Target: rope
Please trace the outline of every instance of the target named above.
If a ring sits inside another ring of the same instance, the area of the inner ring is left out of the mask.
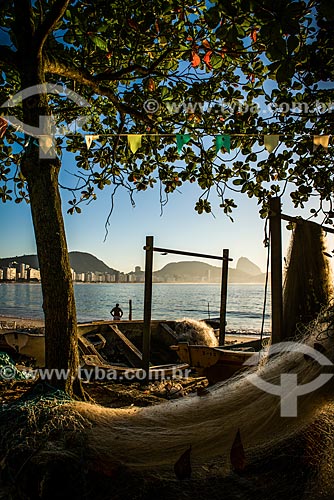
[[[268,284],[269,268],[270,246],[270,237],[268,237],[267,226],[269,218],[267,218],[265,224],[264,233],[265,231],[265,237],[264,241],[266,246],[267,246],[267,255],[266,274],[265,285],[264,294],[264,298],[262,316],[262,320],[260,338],[261,343],[263,339],[264,328],[265,316],[266,308],[267,296]]]

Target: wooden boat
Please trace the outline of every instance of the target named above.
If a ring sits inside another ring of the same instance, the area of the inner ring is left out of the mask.
[[[82,372],[87,374],[88,379],[100,378],[103,370],[104,378],[111,380],[143,380],[145,375],[142,369],[142,355],[140,351],[142,340],[143,321],[98,321],[78,325],[78,343]],[[172,352],[169,348],[177,339],[171,327],[172,322],[152,321],[152,349],[151,364],[148,377],[152,380],[180,375],[189,365],[185,363],[179,363],[176,353]],[[0,333],[0,349],[10,354],[27,356],[35,360],[35,365],[39,367],[45,367],[45,335],[29,331],[3,329]]]
[[[161,371],[165,377],[169,377],[178,369],[183,370],[189,366],[196,369],[200,376],[206,376],[211,383],[226,379],[244,368],[243,363],[251,354],[251,350],[258,350],[262,347],[258,337],[226,335],[226,341],[230,344],[222,347],[211,347],[178,343],[178,338],[174,331],[175,321],[152,320],[151,327],[151,357],[150,378],[156,378]],[[127,321],[100,321],[78,324],[78,343],[82,369],[88,372],[90,379],[96,378],[99,369],[114,374],[114,378],[118,380],[124,379],[125,373],[129,375],[129,380],[136,373],[139,380],[143,378],[141,349],[142,341],[143,321],[139,320]],[[37,367],[45,367],[45,341],[44,334],[28,331],[4,330],[0,334],[0,350],[33,358]]]
[[[211,384],[225,380],[231,377],[235,374],[248,368],[244,364],[254,353],[262,348],[262,343],[259,338],[253,338],[234,345],[227,345],[216,347],[211,347],[200,345],[190,345],[186,342],[182,342],[170,347],[178,354],[180,361],[188,363],[190,367],[195,369],[198,375],[206,377]]]
[[[44,367],[45,363],[45,339],[44,334],[40,334],[27,331],[19,331],[12,329],[4,330],[0,331],[0,350],[13,355],[18,354],[32,358],[35,360],[36,366]]]

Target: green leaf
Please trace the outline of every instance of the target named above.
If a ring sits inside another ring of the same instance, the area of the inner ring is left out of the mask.
[[[109,50],[107,42],[101,37],[97,35],[89,35],[89,37],[94,44],[102,50],[107,51]]]

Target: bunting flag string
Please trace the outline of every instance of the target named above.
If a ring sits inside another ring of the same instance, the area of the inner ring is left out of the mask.
[[[141,147],[142,139],[142,135],[136,134],[128,134],[127,137],[128,144],[133,154]]]
[[[178,153],[180,153],[182,149],[183,145],[187,144],[191,139],[191,135],[189,134],[176,134],[176,138],[177,146]]]
[[[304,137],[312,138],[313,142],[313,152],[321,145],[327,151],[330,141],[331,135],[327,134],[321,135],[314,135],[310,133],[291,135],[293,134],[264,134],[260,132],[258,133],[250,133],[212,134],[200,134],[203,136],[213,136],[217,155],[222,149],[228,153],[231,151],[231,138],[236,137],[251,137],[258,138],[263,137],[265,149],[271,154],[279,145],[280,137],[285,138],[294,139],[297,135],[299,140]],[[181,153],[183,146],[188,143],[196,132],[183,134],[177,133],[155,133],[134,134],[120,133],[104,133],[97,135],[90,134],[84,135],[85,142],[88,150],[90,149],[93,142],[103,137],[126,137],[128,145],[134,155],[142,145],[142,137],[150,137],[156,139],[160,137],[174,137],[176,140],[178,154]],[[44,154],[47,154],[55,145],[54,141],[56,137],[61,137],[63,134],[58,133],[53,136],[39,136],[39,144]],[[0,139],[4,139],[8,126],[9,122],[0,115]],[[78,134],[64,134],[64,137],[75,136]],[[26,146],[30,147],[31,143],[29,140]]]
[[[313,137],[313,151],[315,151],[318,147],[320,145],[324,147],[327,151],[328,148],[330,136],[328,135],[316,135],[314,136]]]
[[[271,153],[275,150],[278,145],[279,141],[279,135],[264,135],[264,145],[268,152]]]

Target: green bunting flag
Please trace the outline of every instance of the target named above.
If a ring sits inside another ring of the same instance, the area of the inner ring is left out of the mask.
[[[224,150],[225,148],[229,154],[230,152],[230,135],[217,135],[215,139],[216,149],[216,155],[224,146]]]
[[[279,135],[264,135],[264,145],[268,152],[271,153],[275,150],[278,145],[279,141]]]
[[[178,153],[180,153],[182,149],[183,145],[187,144],[191,139],[191,135],[189,134],[176,134],[176,138]]]
[[[136,134],[129,134],[127,137],[129,147],[133,154],[141,147],[142,137],[142,135]]]

